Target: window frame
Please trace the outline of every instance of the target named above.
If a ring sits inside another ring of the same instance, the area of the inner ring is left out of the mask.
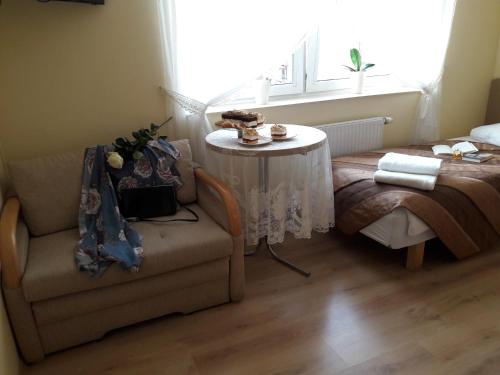
[[[304,93],[305,87],[305,81],[304,77],[305,73],[306,49],[305,43],[293,53],[292,62],[292,78],[291,82],[287,83],[282,83],[272,84],[270,90],[270,97],[278,97],[288,95],[295,95]]]
[[[321,36],[318,28],[314,33],[312,33],[305,43],[306,44],[307,52],[305,63],[305,80],[304,93],[314,93],[350,89],[352,86],[350,80],[350,72],[346,71],[346,78],[334,78],[323,80],[317,80],[320,51],[319,49]],[[391,77],[391,73],[381,74],[372,74],[368,71],[365,75],[365,87],[380,87],[389,84]]]

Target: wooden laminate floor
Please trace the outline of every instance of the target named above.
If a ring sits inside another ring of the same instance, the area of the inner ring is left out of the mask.
[[[490,251],[461,262],[455,261],[439,244],[427,249],[424,270],[412,273],[404,269],[404,252],[389,250],[363,237],[348,238],[337,234],[314,235],[312,240],[289,240],[275,249],[314,273],[307,279],[274,262],[263,252],[246,259],[247,294],[244,302],[220,306],[186,316],[175,316],[158,319],[110,333],[102,340],[49,356],[43,362],[26,368],[24,374],[340,374],[500,374],[500,251]]]

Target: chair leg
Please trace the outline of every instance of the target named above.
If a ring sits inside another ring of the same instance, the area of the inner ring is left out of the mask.
[[[425,247],[425,240],[424,242],[411,246],[408,247],[407,255],[406,268],[409,270],[417,270],[421,268],[422,267]]]

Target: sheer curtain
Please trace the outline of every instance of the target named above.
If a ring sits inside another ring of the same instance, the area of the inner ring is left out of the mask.
[[[274,0],[256,0],[250,1],[216,0],[207,1],[191,0],[158,0],[164,50],[167,95],[173,100],[175,119],[173,136],[177,138],[185,137],[190,138],[195,161],[204,164],[204,136],[212,129],[206,118],[206,107],[223,103],[245,85],[286,59],[300,45],[315,22],[314,13],[321,8],[321,0],[296,1]]]
[[[414,141],[424,141],[439,138],[439,109],[441,82],[456,0],[297,0],[293,1],[279,0],[213,0],[209,1],[191,0],[157,0],[161,24],[166,77],[164,83],[173,107],[175,117],[172,137],[190,139],[196,161],[204,164],[204,136],[212,130],[205,114],[207,107],[224,103],[243,87],[268,70],[277,67],[290,56],[311,30],[323,32],[329,54],[337,58],[319,63],[321,69],[326,64],[337,68],[346,61],[340,61],[340,56],[347,57],[349,47],[360,47],[365,60],[377,64],[372,72],[391,73],[411,86],[420,88],[423,92],[417,114]]]
[[[440,136],[440,121],[439,117],[441,96],[442,80],[455,10],[457,0],[420,0],[412,2],[411,6],[401,9],[405,17],[405,24],[401,26],[414,31],[405,33],[406,42],[402,41],[397,55],[405,58],[392,71],[410,85],[422,89],[422,94],[416,116],[416,123],[414,135],[414,142],[437,140]]]
[[[367,71],[367,75],[392,74],[392,83],[401,83],[421,89],[422,94],[416,118],[414,141],[422,141],[433,140],[439,137],[439,102],[441,90],[441,81],[455,8],[456,0],[336,0],[330,2],[320,18],[320,55],[318,63],[318,79],[339,78],[348,78],[348,72],[340,64],[351,64],[347,51],[353,47],[360,48],[364,61],[377,64],[374,68]]]

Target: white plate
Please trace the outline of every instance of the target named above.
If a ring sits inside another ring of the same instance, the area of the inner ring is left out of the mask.
[[[285,137],[277,137],[271,136],[273,140],[274,141],[285,141],[295,137],[298,134],[291,132],[287,131],[287,133]]]
[[[238,138],[238,143],[245,146],[260,146],[271,143],[273,140],[272,138],[261,136],[259,136],[259,138],[256,143],[248,143],[244,142],[242,138]]]

